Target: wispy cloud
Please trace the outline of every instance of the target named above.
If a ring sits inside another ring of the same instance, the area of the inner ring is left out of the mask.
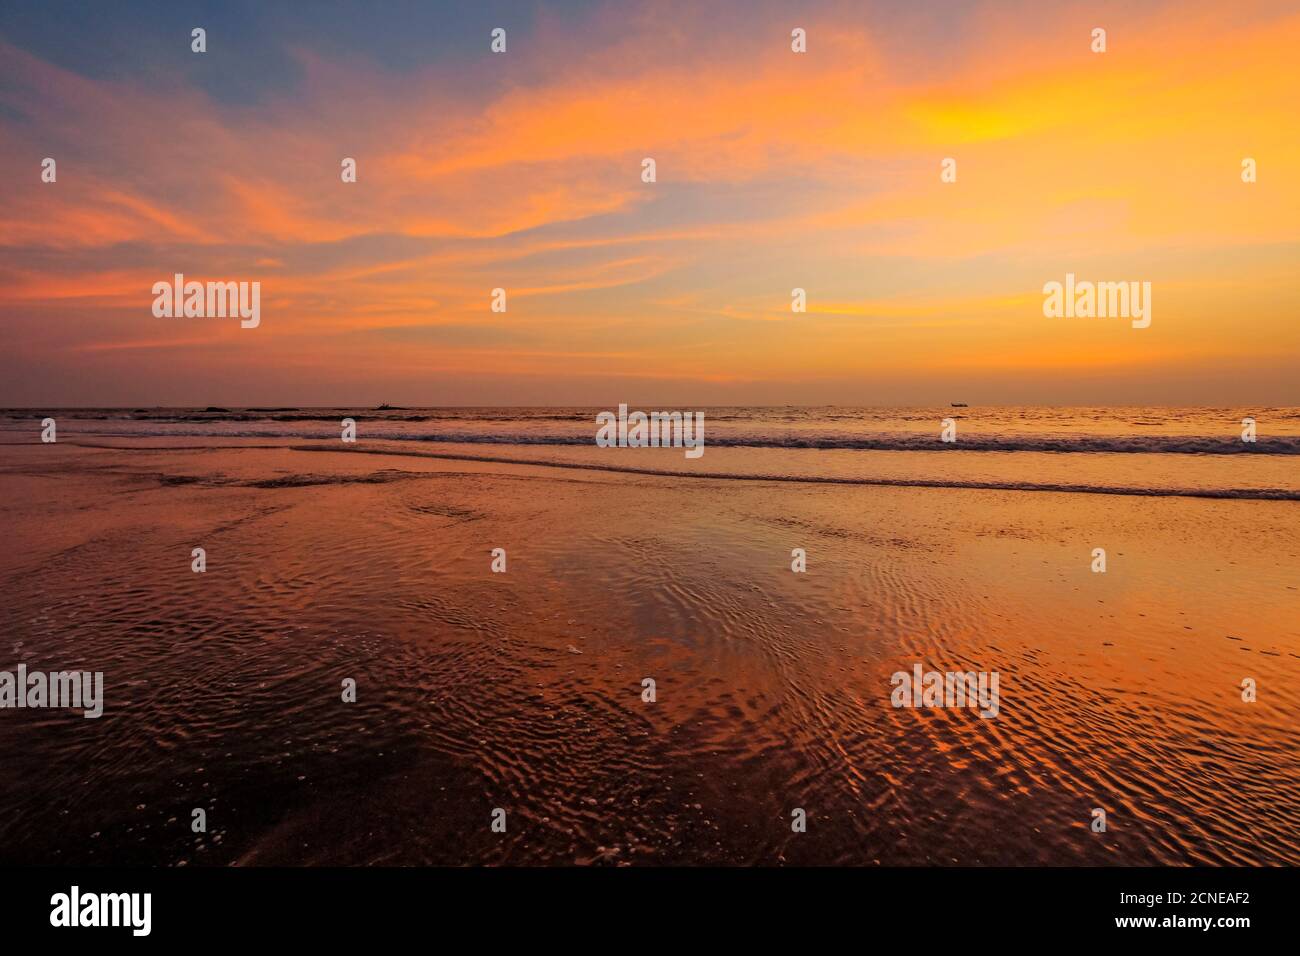
[[[209,390],[256,369],[282,370],[256,401],[324,401],[321,367],[350,382],[369,374],[394,401],[452,401],[419,370],[455,370],[459,378],[515,376],[526,400],[548,401],[547,383],[652,371],[659,382],[744,383],[747,401],[800,402],[790,383],[829,375],[888,383],[902,370],[935,390],[956,371],[978,377],[1012,370],[1050,402],[1058,370],[1136,367],[1131,398],[1215,352],[1242,353],[1240,329],[1212,321],[1249,303],[1260,362],[1277,373],[1219,380],[1241,397],[1295,365],[1297,293],[1284,268],[1300,247],[1300,149],[1293,134],[1300,14],[1261,0],[1225,17],[1218,3],[1065,5],[1028,10],[991,2],[957,3],[928,17],[886,5],[813,4],[793,19],[777,5],[584,5],[562,14],[544,9],[513,32],[507,56],[491,56],[478,24],[422,61],[404,40],[400,14],[370,10],[364,37],[347,14],[276,41],[263,76],[223,45],[239,41],[217,30],[206,62],[189,53],[129,68],[130,16],[109,25],[119,59],[92,68],[0,32],[0,313],[16,355],[50,369],[49,383],[95,403],[97,388],[151,402],[204,401]],[[1045,280],[1088,267],[1157,280],[1163,316],[1146,342],[1117,341],[1042,319],[1035,292]],[[263,282],[263,326],[241,337],[214,323],[152,319],[150,286],[174,274]],[[173,350],[188,386],[152,371],[152,354]],[[227,90],[205,70],[237,62],[253,73]],[[1245,188],[1237,175],[1243,155],[1259,159],[1260,182]],[[1090,54],[1087,31],[1103,20],[1111,50]],[[790,26],[808,29],[809,53],[789,52]],[[957,158],[958,183],[939,183],[939,159]],[[58,159],[58,183],[39,182],[42,157]],[[807,289],[808,313],[790,313],[791,288]],[[507,289],[509,312],[489,312],[490,291]],[[340,182],[342,158],[357,159],[358,182]],[[640,181],[642,158],[657,160],[658,182]],[[122,359],[87,367],[87,355]],[[397,64],[374,54],[391,44]]]

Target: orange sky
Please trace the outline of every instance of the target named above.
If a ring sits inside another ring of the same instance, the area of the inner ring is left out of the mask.
[[[271,52],[240,61],[236,30],[212,29],[207,54],[190,54],[188,26],[121,23],[93,62],[29,25],[0,22],[0,306],[6,344],[0,364],[0,405],[543,404],[874,403],[1300,404],[1300,137],[1300,11],[1283,3],[933,4],[921,11],[859,4],[751,5],[737,3],[547,6],[518,25],[498,12],[455,22],[436,51],[389,61],[384,42],[410,44],[400,15],[371,13],[365,27],[340,13],[310,36],[267,27]],[[1044,318],[1042,286],[1070,272],[1084,279],[1152,282],[1152,327],[1138,331],[1125,320]],[[237,320],[153,317],[151,285],[179,271],[189,279],[262,282],[260,327],[242,330]],[[508,52],[490,54],[488,32],[506,25]],[[340,181],[342,157],[357,158],[358,183]],[[790,29],[807,29],[808,53],[790,51]],[[791,288],[807,289],[808,312],[791,313]],[[957,159],[957,183],[939,181],[942,158]],[[57,183],[40,182],[43,157],[57,159]],[[489,311],[493,288],[507,289],[508,312]],[[1241,182],[1242,158],[1258,161],[1258,183]],[[642,158],[657,160],[657,183],[640,181]],[[1107,29],[1107,53],[1089,50],[1095,26]]]

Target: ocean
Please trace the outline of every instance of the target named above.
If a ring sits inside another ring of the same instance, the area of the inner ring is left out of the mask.
[[[273,408],[0,410],[0,438],[14,440],[39,433],[39,421],[54,414],[62,435],[75,438],[252,439],[287,442],[339,440],[343,418],[355,420],[359,440],[390,449],[538,461],[646,471],[791,480],[1161,495],[1300,499],[1300,408],[997,408],[703,407],[706,455],[694,462],[658,453],[660,449],[620,449],[620,458],[595,445],[596,417],[604,408]],[[1242,440],[1245,419],[1255,422],[1254,441]],[[953,422],[955,441],[941,439],[945,421]]]

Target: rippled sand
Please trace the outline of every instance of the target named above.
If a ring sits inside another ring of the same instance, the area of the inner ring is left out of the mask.
[[[0,710],[0,860],[7,863],[296,864],[311,863],[1300,864],[1300,508],[1293,502],[683,478],[347,451],[244,447],[169,448],[158,439],[145,448],[0,445],[2,668],[104,670],[106,716],[94,721],[66,711]],[[999,672],[1001,713],[891,708],[889,675],[919,662],[927,669]],[[1108,549],[1108,574],[1089,572],[1092,548]],[[508,573],[489,572],[491,548],[508,550]],[[793,547],[808,549],[808,574],[789,571]],[[208,834],[190,833],[192,808],[208,810]],[[1092,808],[1107,809],[1109,832],[1091,833]],[[190,572],[193,546],[207,549],[207,573]],[[341,703],[340,681],[357,680],[359,702]],[[1242,678],[1258,681],[1258,702],[1241,701]],[[507,833],[490,831],[494,807],[507,810]],[[807,833],[791,832],[792,809],[807,810]],[[642,678],[656,679],[658,701],[642,702]],[[709,450],[711,466],[727,468],[725,450]],[[680,467],[680,452],[663,451],[665,467]]]

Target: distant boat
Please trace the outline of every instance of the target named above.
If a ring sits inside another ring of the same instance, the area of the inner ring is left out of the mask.
[[[957,408],[964,408],[968,407],[967,403],[950,403],[950,407]]]
[[[393,407],[385,403],[378,406],[377,411],[383,411],[392,410]]]

